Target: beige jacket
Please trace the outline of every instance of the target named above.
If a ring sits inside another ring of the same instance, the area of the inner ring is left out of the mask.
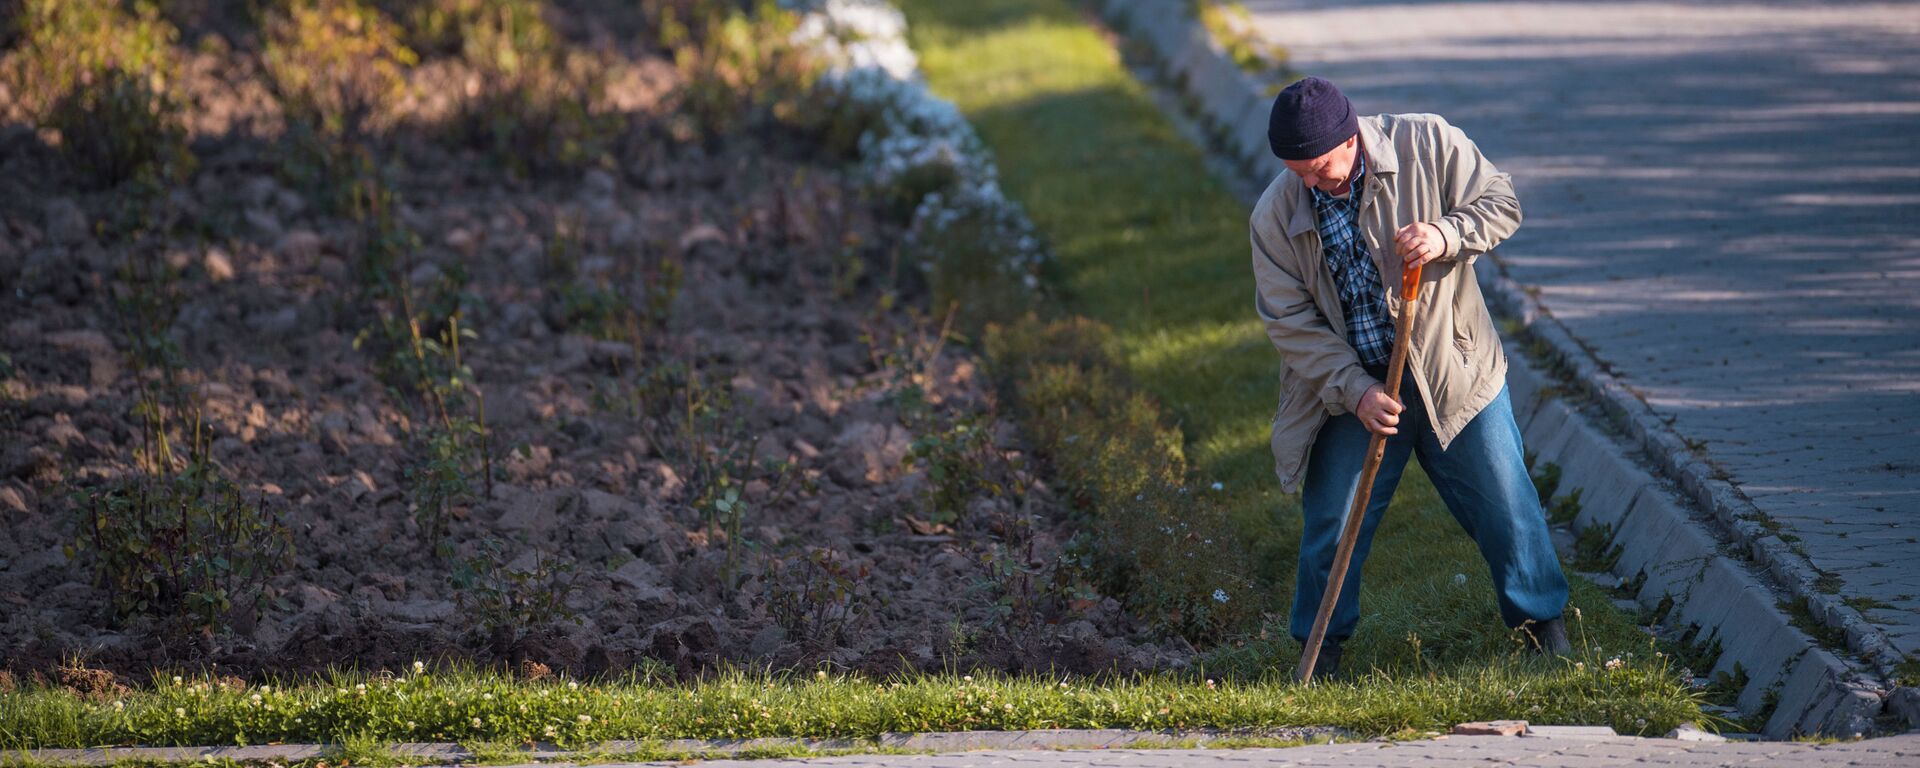
[[[1434,222],[1446,238],[1445,254],[1425,265],[1408,360],[1408,372],[1425,403],[1442,449],[1501,391],[1508,365],[1474,275],[1473,260],[1511,235],[1521,223],[1521,212],[1508,174],[1498,170],[1465,134],[1435,114],[1363,116],[1358,123],[1369,166],[1359,216],[1360,229],[1387,288],[1387,309],[1399,332],[1401,260],[1393,250],[1393,232],[1412,222]],[[1309,192],[1296,174],[1284,170],[1267,188],[1251,214],[1250,231],[1257,311],[1284,362],[1270,440],[1277,474],[1286,493],[1296,491],[1304,475],[1309,448],[1328,416],[1355,410],[1361,397],[1376,380],[1365,372],[1346,337],[1343,313],[1333,276],[1326,265]]]

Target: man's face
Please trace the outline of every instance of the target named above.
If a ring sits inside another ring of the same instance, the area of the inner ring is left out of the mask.
[[[1304,160],[1283,160],[1284,165],[1297,174],[1305,184],[1330,194],[1340,194],[1346,192],[1358,150],[1358,136],[1356,135],[1315,158]]]

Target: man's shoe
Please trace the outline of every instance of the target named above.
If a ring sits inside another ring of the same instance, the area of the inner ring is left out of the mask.
[[[1523,628],[1529,635],[1531,650],[1556,656],[1569,656],[1573,652],[1567,636],[1563,619],[1557,617],[1548,621],[1526,624]]]
[[[1343,653],[1342,641],[1331,638],[1325,638],[1315,663],[1312,679],[1319,680],[1331,679],[1337,675]]]

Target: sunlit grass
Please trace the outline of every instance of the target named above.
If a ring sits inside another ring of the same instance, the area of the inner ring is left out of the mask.
[[[1509,654],[1480,665],[1436,674],[1415,663],[1403,674],[1376,673],[1355,681],[1302,686],[1274,673],[1250,680],[1210,679],[1206,670],[1093,681],[1069,677],[935,674],[896,677],[731,671],[692,685],[629,677],[597,682],[558,680],[527,681],[473,667],[434,668],[399,676],[345,673],[247,684],[231,679],[161,676],[114,699],[86,698],[65,689],[33,686],[0,695],[0,750],[90,746],[168,746],[323,743],[371,762],[399,742],[460,742],[493,757],[504,757],[512,744],[546,743],[579,750],[606,741],[778,737],[876,738],[885,733],[1072,728],[1187,729],[1327,725],[1364,737],[1437,731],[1468,720],[1520,717],[1539,722],[1604,722],[1628,732],[1660,731],[1697,718],[1693,700],[1668,684],[1664,663],[1607,666],[1598,655],[1576,662]]]

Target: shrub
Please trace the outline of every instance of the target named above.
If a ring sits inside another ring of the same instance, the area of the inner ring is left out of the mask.
[[[311,132],[326,140],[359,143],[372,132],[390,125],[392,108],[405,93],[405,71],[418,61],[415,53],[398,39],[398,28],[379,12],[354,0],[297,0],[267,18],[264,59],[271,86],[281,102],[290,130]]]
[[[164,175],[183,173],[192,166],[179,102],[167,91],[178,67],[172,48],[179,34],[148,1],[135,3],[130,11],[117,0],[25,0],[19,18],[22,47],[7,59],[7,73],[33,120],[59,134],[60,148],[77,170],[100,186],[110,186],[148,172]]]
[[[235,618],[250,617],[265,607],[271,596],[266,584],[272,573],[291,564],[290,534],[277,515],[260,502],[244,502],[237,488],[216,470],[201,448],[181,472],[140,473],[81,497],[79,533],[67,554],[87,562],[96,585],[109,592],[112,606],[118,616],[152,615],[172,624],[174,629],[202,631],[224,630]]]
[[[433,2],[404,4],[409,35],[427,50],[458,56],[468,67],[468,82],[455,95],[456,110],[444,127],[455,141],[487,153],[517,176],[543,170],[578,168],[601,159],[617,127],[615,117],[595,113],[594,104],[604,90],[607,62],[567,49],[543,17],[541,4],[530,0],[440,0]]]
[[[872,564],[866,562],[854,563],[846,555],[827,548],[811,548],[803,555],[771,559],[766,569],[768,575],[767,612],[771,618],[808,651],[819,652],[838,647],[850,641],[873,621],[881,599],[873,593],[870,577]]]
[[[997,195],[962,188],[947,194],[928,194],[916,213],[904,247],[904,256],[926,273],[933,307],[958,306],[957,325],[968,333],[977,332],[988,320],[1020,317],[1037,308],[1041,296],[1042,274],[1049,261],[1038,236],[1020,210]]]
[[[806,104],[819,73],[817,61],[793,40],[799,17],[770,0],[759,0],[747,11],[722,0],[697,0],[685,18],[668,6],[660,12],[660,43],[671,51],[681,80],[676,90],[677,114],[690,121],[692,130],[711,141],[760,119],[792,119]]]
[[[452,576],[457,604],[466,610],[475,628],[488,638],[498,653],[507,654],[530,633],[547,628],[561,621],[582,622],[566,602],[576,589],[573,563],[556,561],[533,551],[531,564],[518,566],[508,558],[506,546],[496,538],[480,541],[476,552],[459,564]]]

